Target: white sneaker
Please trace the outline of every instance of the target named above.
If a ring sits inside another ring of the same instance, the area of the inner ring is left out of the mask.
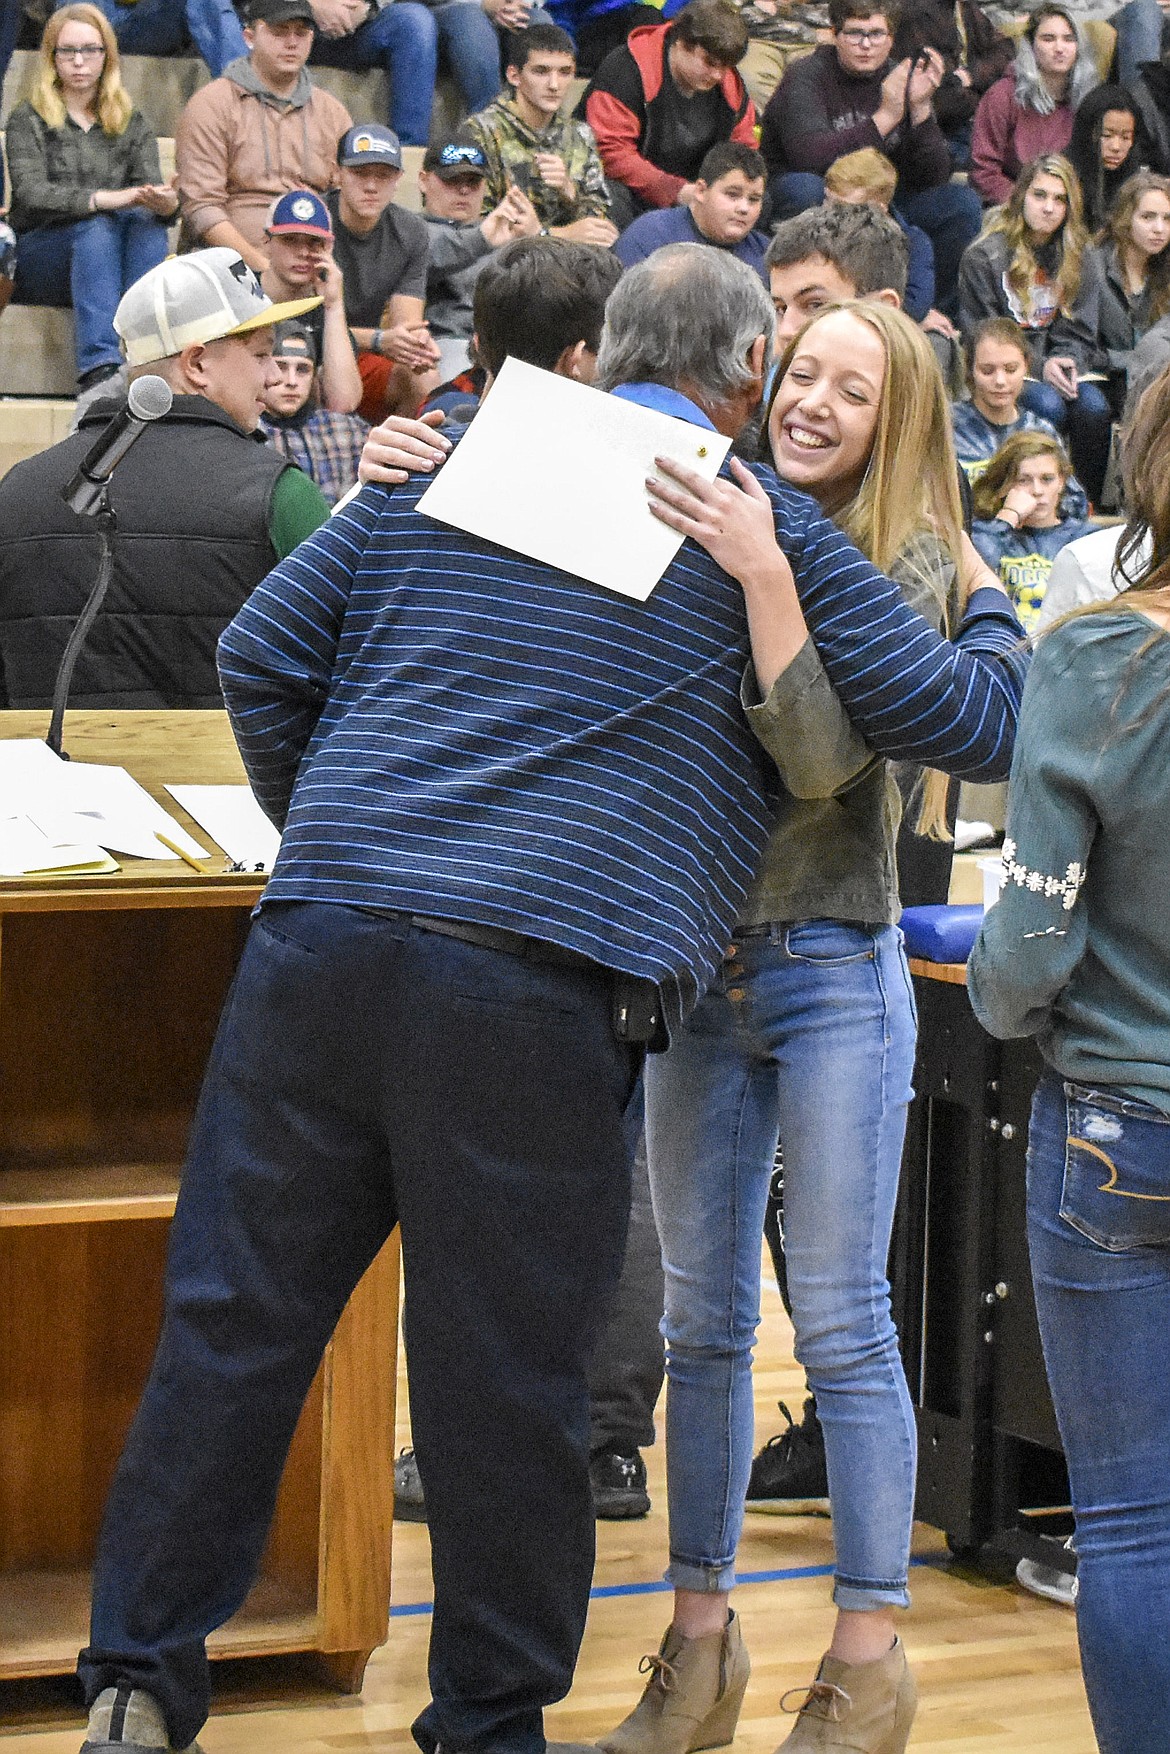
[[[1064,1606],[1075,1607],[1077,1596],[1077,1580],[1076,1575],[1028,1558],[1023,1558],[1018,1563],[1016,1570],[1016,1579],[1019,1585],[1031,1593]],[[1071,1535],[1063,1544],[1069,1552],[1074,1551]]]

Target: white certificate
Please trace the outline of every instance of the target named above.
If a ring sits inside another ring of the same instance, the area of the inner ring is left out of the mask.
[[[509,358],[468,430],[418,502],[418,509],[431,517],[626,596],[645,601],[673,559],[684,539],[652,515],[645,485],[657,455],[669,456],[713,481],[731,443],[717,433]]]

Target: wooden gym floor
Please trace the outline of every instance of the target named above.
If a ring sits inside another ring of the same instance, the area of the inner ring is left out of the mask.
[[[922,1696],[910,1747],[925,1754],[1095,1754],[1079,1672],[1072,1612],[951,1567],[940,1535],[920,1525],[915,1538],[914,1605],[901,1626]],[[218,1666],[217,1712],[199,1739],[207,1754],[412,1754],[409,1723],[424,1703],[430,1585],[428,1536],[424,1528],[400,1524],[394,1537],[394,1609],[388,1642],[371,1660],[361,1698],[337,1697],[296,1664]],[[831,1528],[827,1518],[781,1518],[749,1514],[740,1560],[740,1575],[768,1574],[741,1587],[736,1598],[754,1668],[734,1754],[771,1754],[792,1725],[777,1707],[782,1692],[810,1681],[831,1630],[830,1580],[821,1572],[832,1564]],[[637,1658],[657,1646],[668,1615],[668,1597],[656,1591],[665,1561],[666,1531],[662,1444],[647,1453],[654,1510],[643,1522],[598,1524],[597,1591],[594,1601],[573,1693],[547,1716],[550,1738],[590,1741],[618,1721],[638,1697]],[[15,1754],[77,1754],[82,1720],[62,1690],[42,1684],[26,1689],[0,1688],[0,1737]],[[803,1382],[791,1356],[789,1331],[775,1288],[765,1275],[765,1312],[756,1370],[757,1426],[761,1439],[780,1427],[774,1403],[783,1398],[799,1418]],[[409,1442],[404,1391],[400,1397],[399,1443]]]

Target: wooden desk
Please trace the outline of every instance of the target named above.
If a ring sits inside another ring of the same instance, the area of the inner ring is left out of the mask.
[[[218,855],[207,877],[178,862],[124,860],[123,872],[105,877],[0,880],[0,1604],[0,1679],[71,1671],[87,1636],[90,1563],[111,1475],[148,1372],[159,1328],[164,1253],[191,1116],[220,1010],[264,879],[226,873]],[[210,1642],[213,1657],[317,1652],[337,1684],[356,1691],[369,1655],[386,1638],[389,1606],[399,1249],[395,1236],[372,1265],[345,1310],[298,1424],[260,1577],[246,1605]],[[66,717],[64,747],[74,758],[123,765],[204,843],[209,839],[162,791],[163,783],[231,782],[244,776],[223,712],[109,713],[76,711]],[[0,737],[44,737],[48,713],[0,713]]]

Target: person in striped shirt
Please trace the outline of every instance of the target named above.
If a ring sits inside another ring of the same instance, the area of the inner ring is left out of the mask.
[[[435,1592],[429,1670],[432,1700],[412,1728],[422,1750],[544,1754],[543,1708],[568,1690],[585,1621],[595,1538],[588,1474],[587,1360],[621,1258],[629,1184],[628,1108],[646,1048],[661,1048],[715,973],[767,836],[774,802],[772,771],[740,708],[740,682],[753,642],[764,647],[796,596],[827,673],[858,730],[878,751],[986,779],[1006,771],[1023,677],[1016,624],[973,598],[953,646],[943,642],[812,501],[760,469],[783,554],[762,589],[746,591],[689,541],[642,604],[420,515],[421,480],[366,488],[264,581],[220,641],[224,695],[254,792],[284,835],[213,1050],[172,1230],[161,1346],[111,1491],[95,1573],[91,1644],[79,1664],[92,1719],[87,1754],[187,1748],[208,1712],[204,1638],[243,1601],[259,1562],[279,1476],[303,1399],[340,1308],[395,1224],[402,1229],[414,1439],[426,1488]],[[610,298],[602,351],[613,393],[719,432],[737,431],[760,397],[774,313],[757,275],[721,252],[681,245],[629,271]],[[523,1506],[512,1490],[521,1454],[527,1475]],[[508,249],[564,248],[533,238]]]

